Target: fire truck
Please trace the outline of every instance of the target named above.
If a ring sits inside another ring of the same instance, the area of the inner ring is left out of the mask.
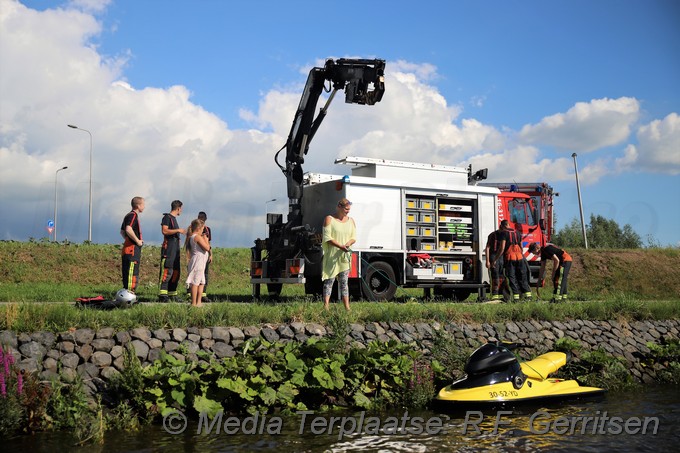
[[[344,90],[346,103],[373,105],[381,100],[384,92],[384,60],[327,60],[324,67],[311,70],[286,144],[275,154],[275,161],[286,177],[289,211],[285,222],[282,214],[267,213],[268,236],[264,239],[257,238],[251,250],[251,281],[254,298],[260,297],[261,285],[266,285],[269,296],[278,296],[284,284],[304,284],[307,294],[320,294],[322,289],[321,272],[322,255],[321,236],[323,220],[342,197],[353,201],[351,215],[357,226],[356,242],[351,252],[350,296],[366,300],[391,300],[400,288],[422,288],[426,296],[430,294],[463,301],[475,292],[482,301],[489,287],[489,277],[484,252],[487,236],[498,227],[499,221],[507,217],[526,239],[525,250],[530,242],[545,243],[552,224],[552,210],[549,218],[539,195],[479,183],[487,178],[487,169],[474,172],[471,168],[357,157],[338,159],[334,163],[352,166],[351,171],[333,175],[302,172],[304,156],[337,91]],[[315,118],[316,104],[324,89],[331,92],[327,101]],[[286,150],[286,165],[279,164],[278,155]],[[548,185],[541,185],[543,190],[552,192]]]

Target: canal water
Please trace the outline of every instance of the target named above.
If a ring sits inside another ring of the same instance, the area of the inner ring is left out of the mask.
[[[303,413],[288,417],[230,417],[226,415],[211,424],[204,420],[185,420],[178,413],[161,423],[146,427],[138,432],[108,432],[102,445],[74,446],[71,438],[63,433],[44,433],[3,441],[2,451],[57,452],[61,451],[94,453],[101,452],[277,452],[364,452],[540,451],[588,452],[615,451],[676,451],[680,442],[680,386],[653,386],[625,393],[610,393],[600,400],[517,409],[452,411],[444,410],[411,412],[394,410],[386,413]]]

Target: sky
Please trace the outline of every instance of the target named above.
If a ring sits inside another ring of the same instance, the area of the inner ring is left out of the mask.
[[[0,0],[0,240],[46,239],[57,196],[57,239],[81,243],[88,238],[90,161],[92,165],[92,241],[98,243],[120,243],[119,229],[133,196],[144,196],[147,204],[141,220],[145,244],[161,243],[160,220],[175,198],[185,203],[179,224],[187,226],[200,210],[207,212],[215,247],[250,247],[265,231],[265,211],[287,213],[285,178],[274,162],[274,154],[285,144],[309,69],[323,65],[327,58],[378,58],[386,60],[385,95],[375,106],[347,105],[339,95],[311,145],[303,169],[313,173],[349,174],[350,168],[332,163],[337,157],[358,156],[488,169],[489,181],[548,182],[561,195],[554,201],[558,230],[580,217],[574,163],[577,167],[586,224],[594,214],[631,226],[646,244],[680,247],[680,3],[674,0],[563,0],[413,1],[211,0]]]

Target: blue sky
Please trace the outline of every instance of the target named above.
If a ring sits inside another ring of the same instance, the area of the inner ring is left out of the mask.
[[[304,170],[345,175],[349,170],[332,164],[335,158],[349,155],[489,168],[490,181],[548,181],[561,193],[556,203],[558,229],[579,216],[572,153],[576,151],[585,215],[600,214],[664,245],[680,245],[680,6],[673,0],[619,1],[469,1],[389,2],[124,0],[32,1],[0,0],[0,239],[24,240],[46,236],[45,223],[53,217],[56,168],[70,167],[58,175],[59,237],[79,242],[87,238],[88,134],[65,127],[72,123],[93,132],[93,241],[118,243],[118,228],[133,195],[146,196],[147,208],[141,219],[146,242],[160,242],[160,216],[177,197],[185,202],[184,224],[200,210],[207,211],[218,246],[249,246],[263,228],[265,200],[280,199],[267,207],[285,213],[285,180],[273,162],[273,155],[284,143],[309,69],[330,57],[382,58],[388,62],[384,101],[371,108],[334,103],[311,148]]]

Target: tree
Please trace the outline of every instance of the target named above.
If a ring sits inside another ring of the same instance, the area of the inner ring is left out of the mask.
[[[586,227],[586,231],[589,247],[594,248],[642,248],[642,241],[640,237],[629,224],[624,225],[623,230],[614,220],[605,218],[599,215],[590,215],[590,222]],[[584,247],[584,244],[580,222],[575,217],[571,223],[556,233],[553,237],[553,242],[566,247]]]

